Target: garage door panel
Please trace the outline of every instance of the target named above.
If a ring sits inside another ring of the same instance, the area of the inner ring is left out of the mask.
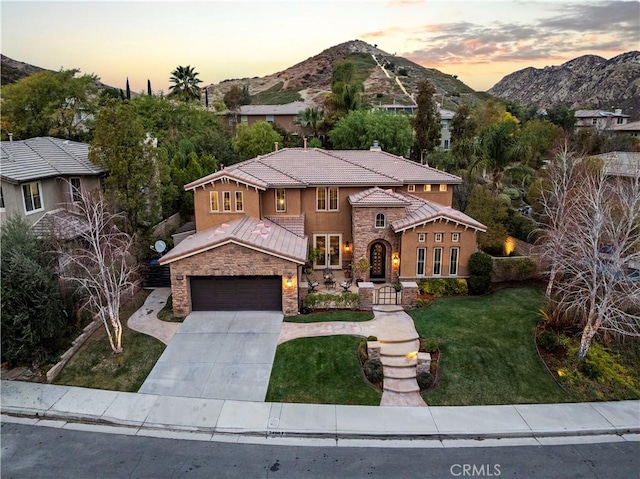
[[[280,276],[234,276],[232,277],[194,277],[190,278],[191,287],[192,311],[212,311],[257,310],[282,311],[282,281]]]

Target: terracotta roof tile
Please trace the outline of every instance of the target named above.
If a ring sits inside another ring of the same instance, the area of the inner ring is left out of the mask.
[[[401,195],[406,197],[411,204],[407,209],[407,213],[404,218],[393,222],[391,225],[395,232],[398,233],[404,230],[440,219],[447,220],[462,224],[480,231],[486,231],[486,226],[463,213],[450,207],[426,200],[410,195]]]
[[[375,206],[398,207],[405,207],[410,205],[410,203],[406,197],[396,193],[392,190],[384,190],[378,187],[374,187],[367,190],[352,194],[348,198],[351,205],[354,206],[362,206],[371,207]]]

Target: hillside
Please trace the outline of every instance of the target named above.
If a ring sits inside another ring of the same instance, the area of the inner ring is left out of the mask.
[[[331,74],[336,63],[343,60],[348,60],[356,63],[357,71],[365,86],[365,101],[375,104],[387,104],[391,103],[412,104],[411,94],[415,93],[417,82],[426,77],[435,87],[438,101],[444,101],[444,108],[455,109],[461,102],[477,103],[485,98],[451,75],[445,74],[437,70],[425,68],[402,57],[392,55],[362,41],[356,40],[339,44],[282,71],[263,77],[258,77],[228,80],[206,86],[210,101],[220,100],[233,85],[247,85],[255,103],[272,104],[280,104],[298,100],[303,100],[311,104],[321,105],[324,97],[330,90]]]
[[[0,53],[0,84],[3,85],[14,83],[19,80],[32,74],[45,70],[45,69],[26,63],[12,59]]]
[[[543,108],[550,108],[558,104],[565,104],[572,108],[601,109],[612,111],[616,108],[621,108],[625,114],[631,115],[631,121],[640,120],[640,51],[630,51],[608,60],[594,55],[585,55],[569,61],[559,66],[548,66],[542,69],[529,67],[506,76],[487,92],[505,100],[516,102],[524,106],[537,106]]]

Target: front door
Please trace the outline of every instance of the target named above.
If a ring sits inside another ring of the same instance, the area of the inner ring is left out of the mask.
[[[315,266],[316,269],[330,268],[337,269],[341,267],[341,235],[337,234],[324,234],[322,235],[314,235],[314,247],[320,251],[320,254],[316,261]]]
[[[380,242],[376,242],[371,246],[370,253],[370,264],[371,266],[370,277],[372,280],[379,279],[384,279],[386,275],[386,248],[384,244]]]

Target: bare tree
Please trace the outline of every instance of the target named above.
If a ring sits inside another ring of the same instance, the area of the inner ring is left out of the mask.
[[[584,359],[595,335],[605,330],[623,335],[640,336],[640,283],[628,273],[640,263],[640,170],[631,171],[627,176],[608,176],[604,167],[588,159],[571,157],[565,150],[549,170],[546,195],[543,199],[545,220],[543,245],[549,279],[547,293],[562,309],[581,318],[582,336],[577,358]]]
[[[112,350],[116,353],[123,352],[122,335],[123,329],[119,314],[122,297],[134,288],[138,283],[137,266],[133,253],[134,237],[118,229],[117,222],[123,220],[122,216],[112,213],[107,202],[102,193],[92,193],[84,192],[78,206],[80,214],[86,225],[78,230],[79,240],[74,247],[59,245],[58,250],[61,257],[61,277],[77,285],[84,298],[84,306],[103,321]]]

